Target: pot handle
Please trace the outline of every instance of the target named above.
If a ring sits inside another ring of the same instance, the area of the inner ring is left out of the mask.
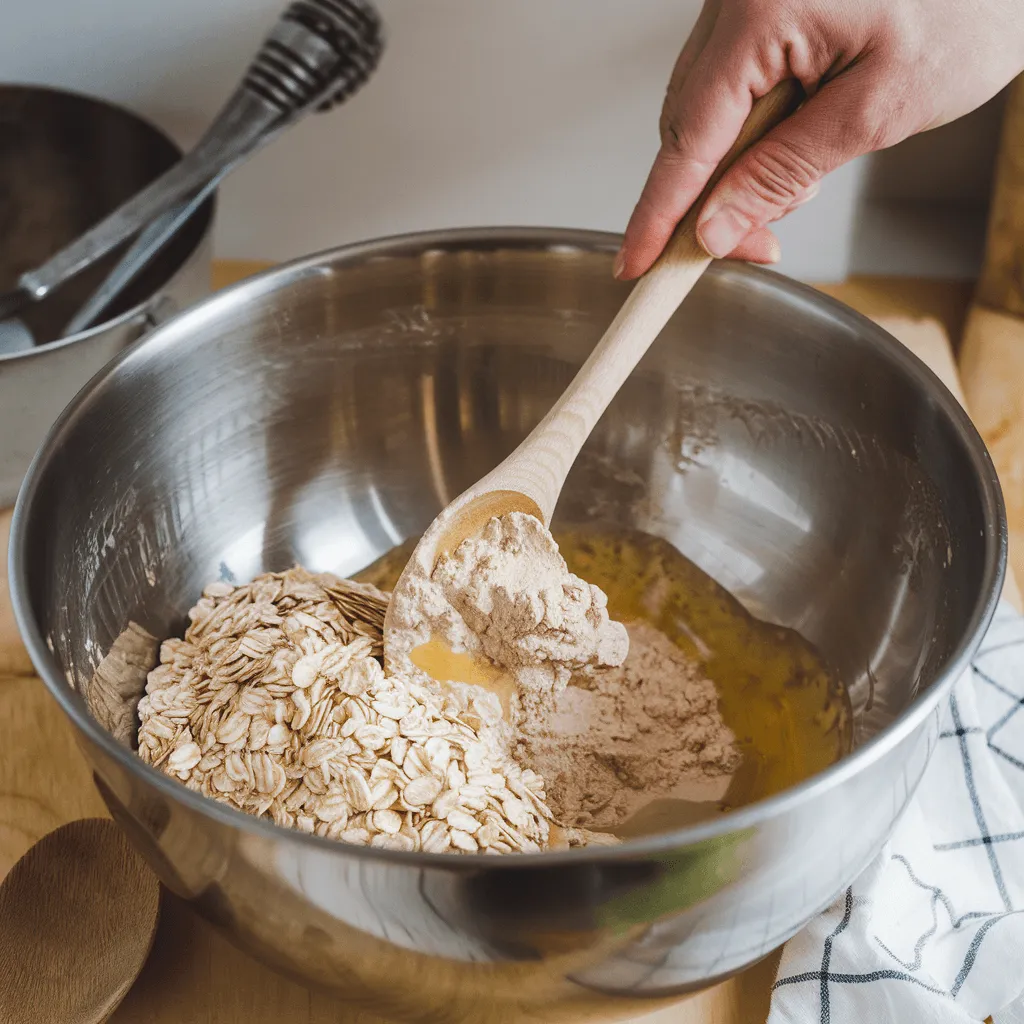
[[[176,300],[165,294],[159,294],[154,297],[124,325],[122,337],[115,345],[115,352],[124,350],[142,339],[176,315],[181,308]]]
[[[140,328],[139,338],[143,337],[175,316],[181,308],[177,300],[166,294],[158,294],[147,305],[140,315]]]

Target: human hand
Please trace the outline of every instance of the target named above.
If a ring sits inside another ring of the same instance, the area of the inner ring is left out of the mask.
[[[810,99],[738,160],[709,194],[698,219],[698,239],[709,254],[771,264],[779,259],[780,245],[767,226],[816,194],[822,176],[857,156],[890,146],[909,136],[955,119],[985,103],[1024,68],[1024,13],[1019,0],[708,0],[673,70],[660,119],[661,147],[625,234],[614,272],[623,279],[636,278],[651,266],[737,136],[753,102],[784,79],[797,77]]]

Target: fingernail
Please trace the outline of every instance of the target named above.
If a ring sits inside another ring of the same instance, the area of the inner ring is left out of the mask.
[[[750,222],[731,207],[723,207],[713,212],[699,223],[697,230],[698,239],[705,250],[714,258],[726,258],[749,232],[751,227]]]
[[[777,239],[773,239],[770,250],[766,255],[766,261],[768,265],[773,265],[779,263],[782,257],[781,246]]]
[[[625,255],[624,250],[620,248],[614,259],[613,268],[613,278],[620,279],[625,268]]]

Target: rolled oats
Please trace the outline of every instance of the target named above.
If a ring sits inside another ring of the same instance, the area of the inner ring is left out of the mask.
[[[466,689],[443,694],[432,682],[385,676],[380,661],[387,596],[371,587],[295,569],[236,587],[220,582],[208,586],[192,612],[184,638],[165,641],[160,648],[160,664],[149,673],[145,695],[139,703],[139,756],[203,794],[286,827],[351,843],[405,851],[502,853],[539,850],[548,844],[549,820],[542,778],[515,765],[495,731],[502,727],[490,695]]]

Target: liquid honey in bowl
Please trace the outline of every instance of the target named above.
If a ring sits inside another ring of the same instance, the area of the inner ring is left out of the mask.
[[[657,628],[691,659],[714,684],[723,722],[733,733],[741,759],[739,768],[716,787],[685,785],[651,800],[628,818],[606,829],[621,838],[662,832],[707,819],[778,793],[826,769],[851,749],[852,719],[847,691],[813,646],[796,632],[753,618],[732,595],[662,538],[616,527],[567,527],[553,533],[571,572],[606,592],[611,617],[627,624],[642,622]],[[386,554],[358,575],[359,579],[390,591],[416,543],[412,540]]]

